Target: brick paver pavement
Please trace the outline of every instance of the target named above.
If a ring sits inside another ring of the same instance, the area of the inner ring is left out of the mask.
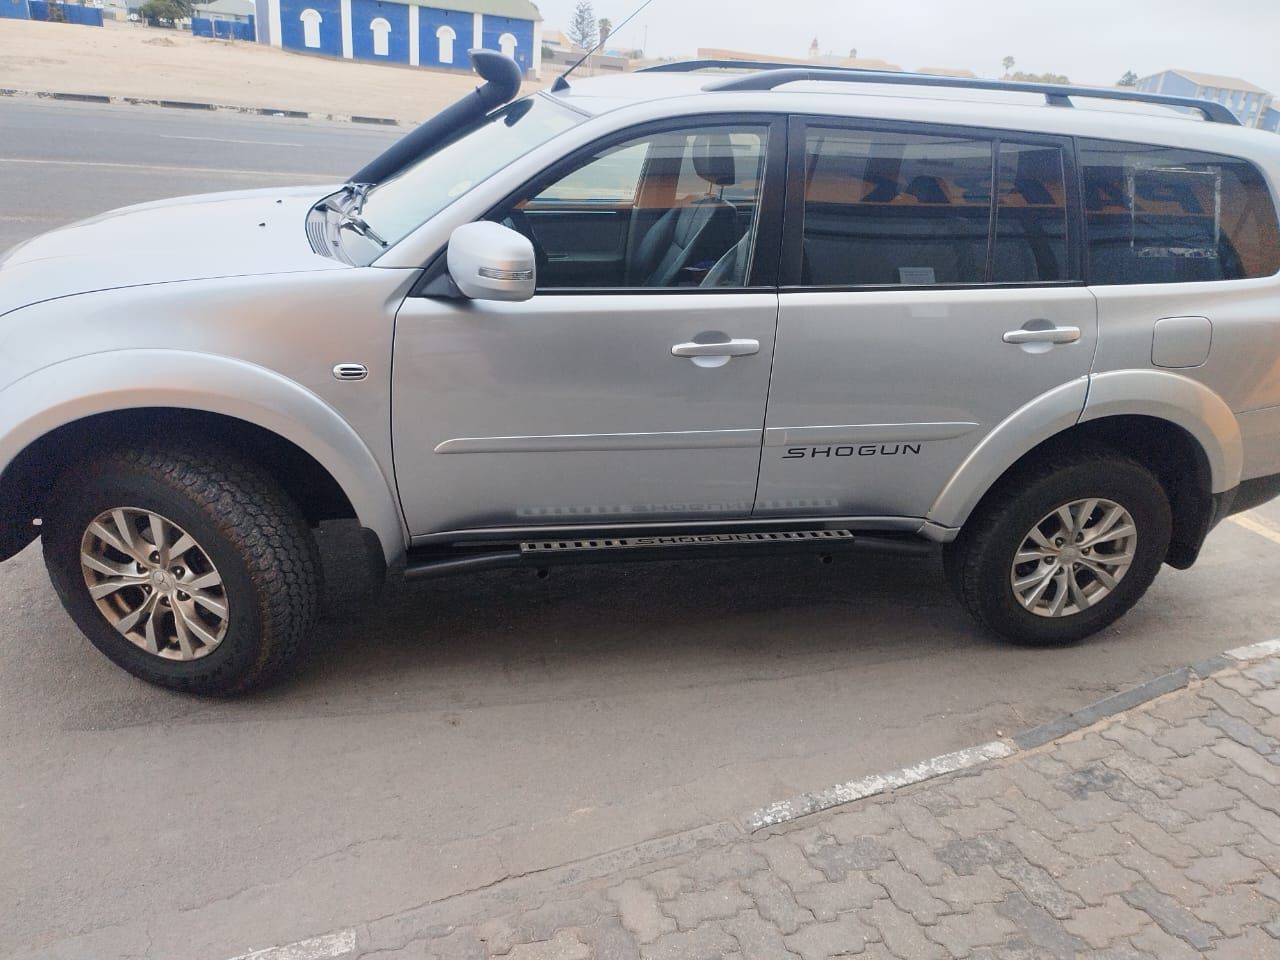
[[[667,858],[650,859],[602,876],[577,877],[572,869],[550,877],[393,917],[361,927],[357,955],[366,960],[477,960],[497,956],[518,960],[780,960],[857,956],[871,960],[1095,958],[1113,960],[1208,958],[1280,959],[1280,656],[1241,664],[1036,750],[752,834],[725,830]]]

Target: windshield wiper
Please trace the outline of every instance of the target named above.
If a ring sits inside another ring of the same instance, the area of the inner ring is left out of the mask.
[[[362,215],[363,208],[368,194],[374,185],[372,182],[352,182],[345,183],[343,190],[353,201],[354,213],[358,216]]]
[[[354,212],[347,212],[342,214],[342,218],[338,229],[349,228],[355,232],[385,248],[389,246],[388,242],[379,235],[364,219]]]

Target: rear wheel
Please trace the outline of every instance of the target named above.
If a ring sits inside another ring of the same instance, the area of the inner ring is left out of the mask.
[[[1053,457],[1014,473],[989,494],[945,553],[948,577],[961,600],[981,624],[1014,641],[1032,644],[1065,643],[1081,639],[1114,622],[1136,603],[1154,580],[1167,552],[1172,526],[1170,504],[1161,483],[1142,465],[1119,453],[1100,448],[1074,457]]]
[[[304,517],[273,480],[256,467],[220,450],[144,448],[99,458],[63,478],[52,492],[42,531],[45,559],[56,591],[71,617],[99,650],[134,675],[158,685],[196,693],[229,694],[269,680],[297,661],[313,629],[319,601],[320,569],[315,542]]]

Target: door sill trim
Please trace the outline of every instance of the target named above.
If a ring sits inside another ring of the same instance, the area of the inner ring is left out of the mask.
[[[673,533],[689,534],[707,532],[757,532],[781,530],[843,530],[920,534],[929,522],[917,517],[861,516],[792,516],[788,517],[750,517],[720,520],[647,522],[635,521],[606,524],[532,524],[466,528],[416,535],[411,538],[411,547],[415,548],[474,542],[513,543],[528,541],[657,535]]]

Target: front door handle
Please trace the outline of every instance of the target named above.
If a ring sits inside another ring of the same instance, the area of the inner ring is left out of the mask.
[[[1022,329],[1006,332],[1003,336],[1003,342],[1011,344],[1064,344],[1076,342],[1082,337],[1080,328],[1072,326],[1063,326],[1040,329]]]
[[[753,339],[733,339],[726,341],[705,343],[689,342],[673,345],[671,351],[672,356],[689,358],[712,357],[731,357],[751,355],[758,353],[760,349],[760,341]]]

